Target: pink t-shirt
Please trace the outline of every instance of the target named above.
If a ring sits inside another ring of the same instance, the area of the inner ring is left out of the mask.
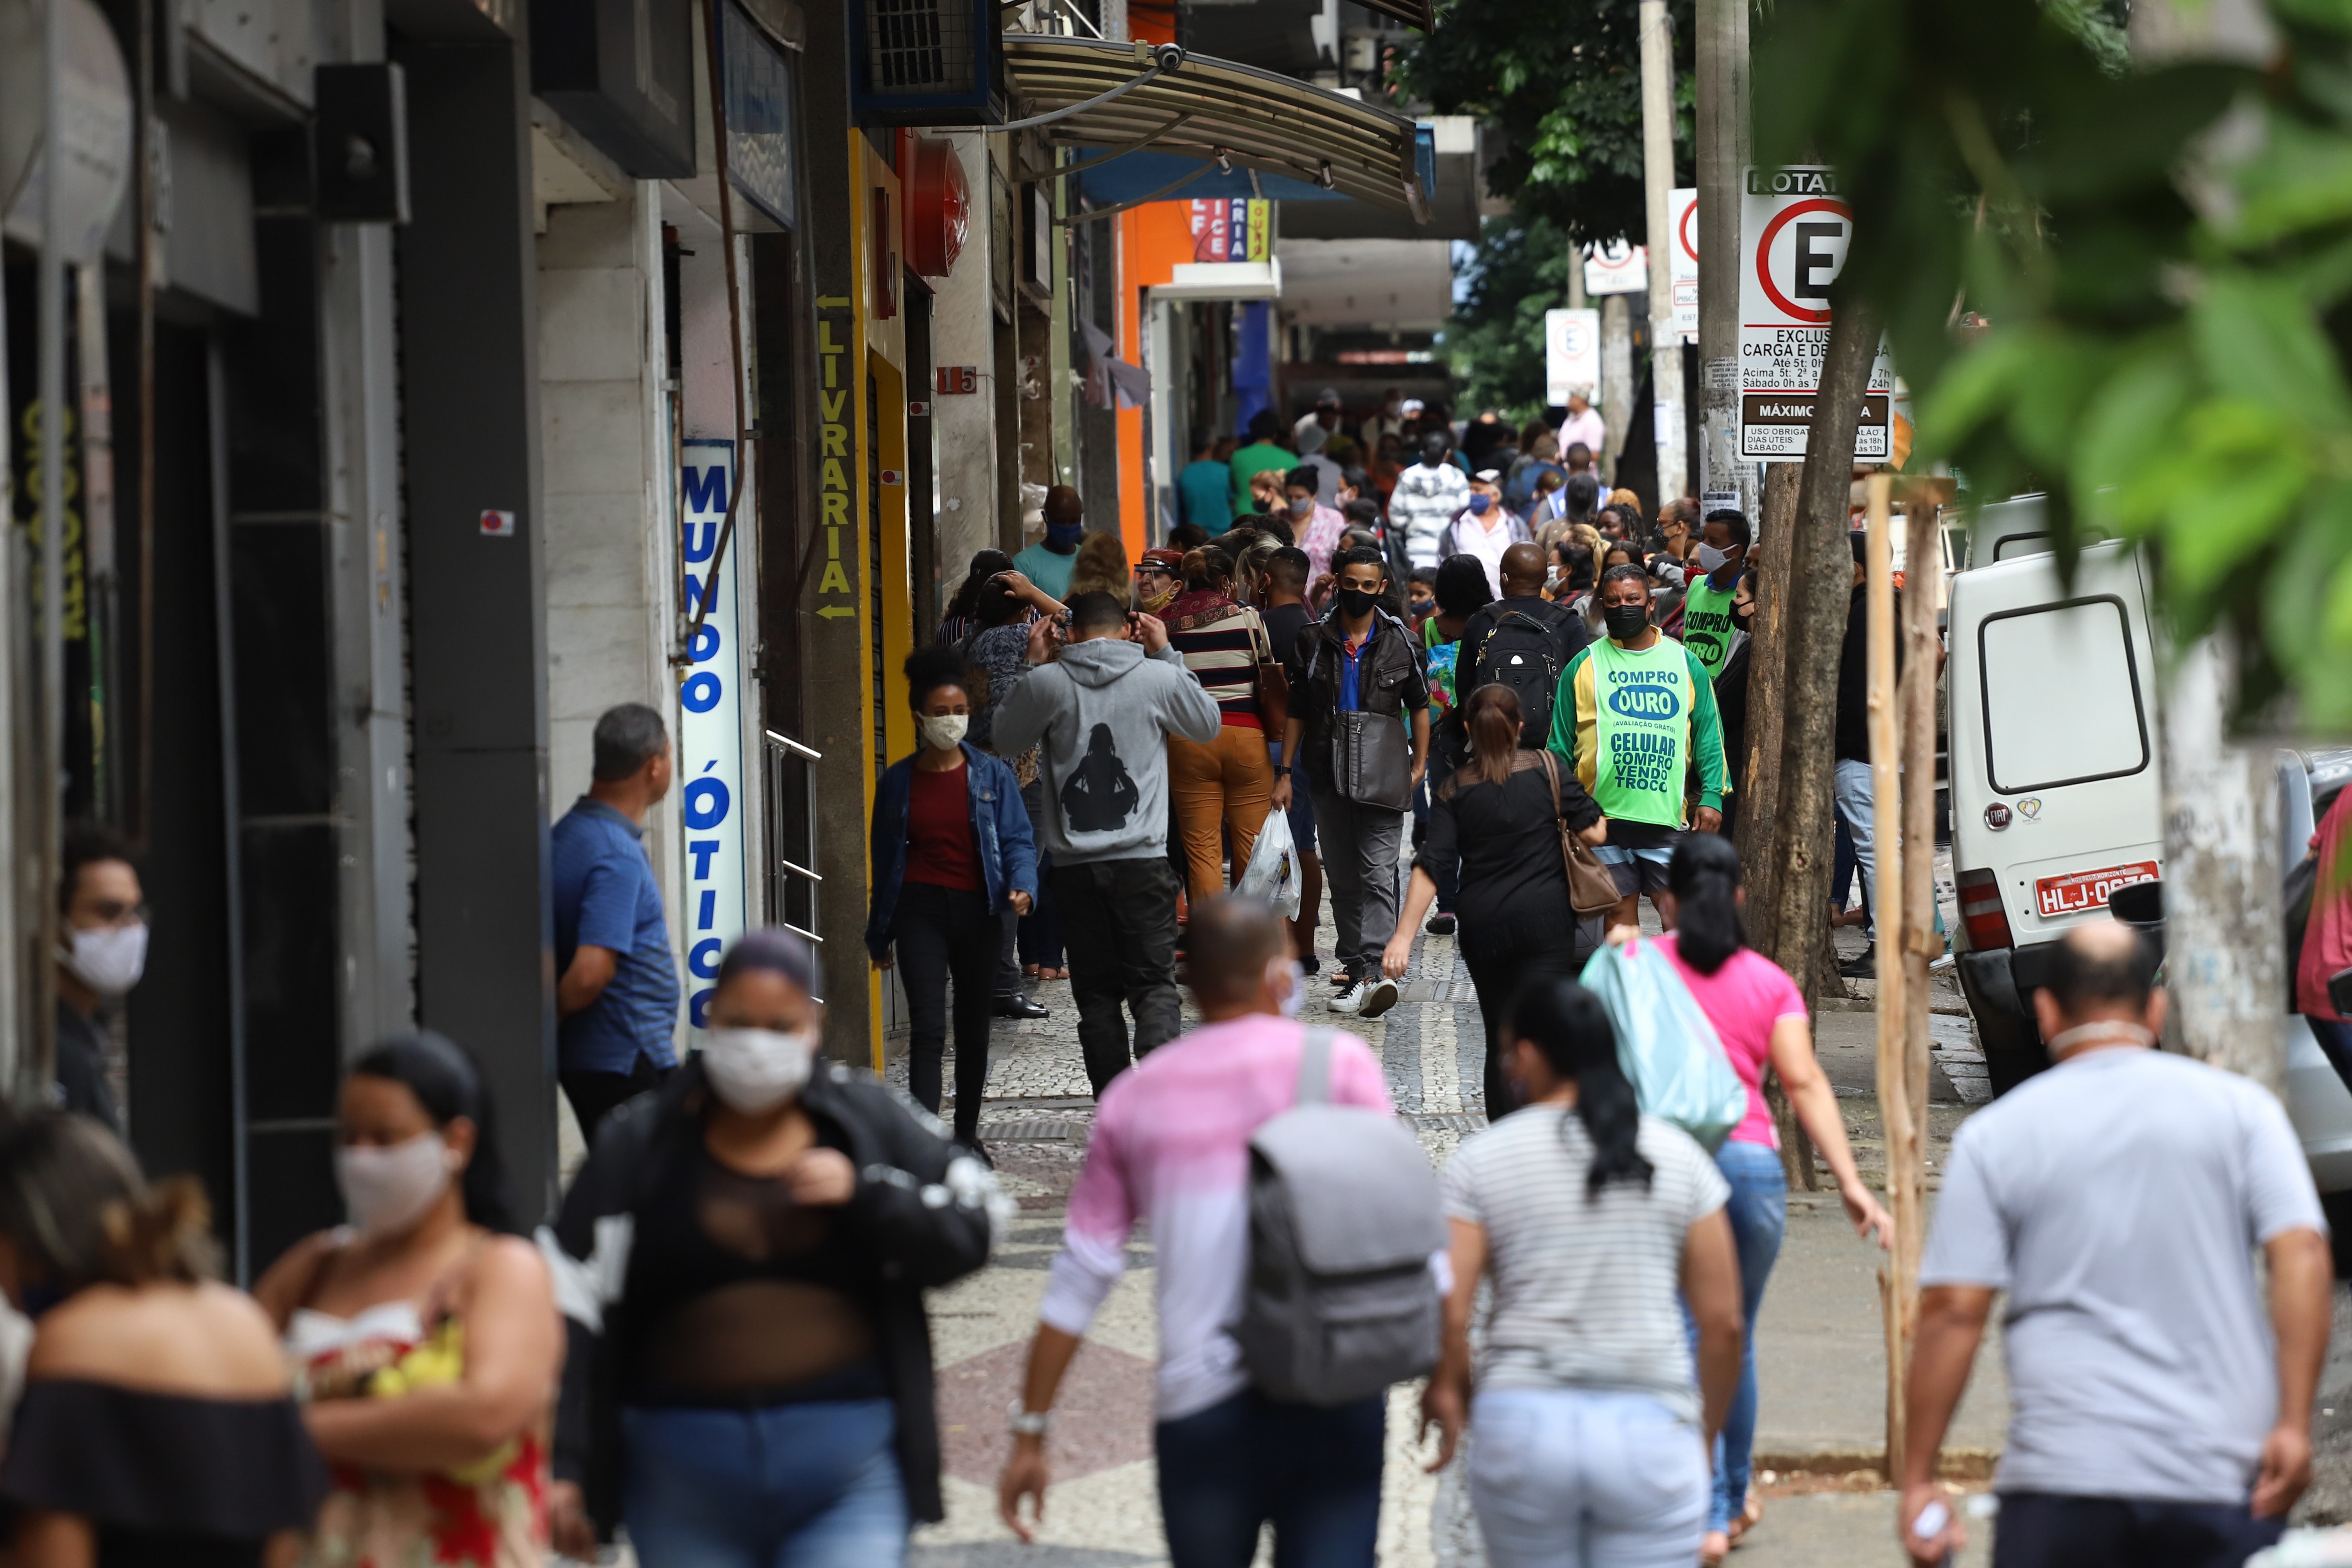
[[[1774,962],[1747,946],[1737,951],[1712,975],[1700,973],[1681,957],[1673,933],[1656,939],[1717,1030],[1731,1063],[1748,1092],[1748,1112],[1728,1138],[1779,1148],[1777,1131],[1760,1090],[1760,1077],[1770,1057],[1770,1038],[1777,1022],[1786,1018],[1810,1019],[1803,998],[1790,977]]]

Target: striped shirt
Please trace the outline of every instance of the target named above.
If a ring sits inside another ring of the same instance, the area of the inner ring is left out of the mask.
[[[1171,610],[1166,621],[1171,641],[1199,684],[1219,703],[1223,725],[1263,728],[1255,696],[1256,662],[1260,651],[1270,647],[1259,612],[1220,595],[1196,591],[1185,594]]]
[[[1487,1232],[1493,1301],[1478,1381],[1480,1389],[1572,1387],[1651,1394],[1695,1422],[1700,1407],[1680,1303],[1680,1267],[1688,1228],[1727,1203],[1729,1187],[1711,1159],[1685,1133],[1657,1118],[1643,1115],[1636,1145],[1654,1168],[1649,1190],[1631,1182],[1613,1183],[1588,1201],[1585,1181],[1593,1145],[1574,1111],[1541,1105],[1515,1113],[1465,1141],[1440,1176],[1448,1217],[1481,1224]]]

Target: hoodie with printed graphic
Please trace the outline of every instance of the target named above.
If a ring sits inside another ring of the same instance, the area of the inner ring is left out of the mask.
[[[1034,742],[1042,742],[1040,773],[1045,797],[1039,840],[1059,865],[1164,855],[1169,811],[1165,739],[1172,734],[1203,745],[1217,738],[1223,719],[1217,704],[1189,672],[1172,646],[1150,656],[1135,642],[1098,636],[1066,646],[1056,662],[1028,669],[1004,699],[993,720],[993,741],[1001,755],[1016,755]]]

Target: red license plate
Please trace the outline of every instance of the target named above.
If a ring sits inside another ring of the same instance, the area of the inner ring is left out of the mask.
[[[2116,889],[2159,879],[2159,867],[2156,862],[2141,862],[2125,865],[2039,879],[2035,884],[2037,909],[2042,918],[2052,918],[2105,907]]]

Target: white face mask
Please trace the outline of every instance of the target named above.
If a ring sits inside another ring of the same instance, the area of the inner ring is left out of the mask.
[[[794,1096],[809,1079],[819,1041],[812,1028],[788,1033],[766,1029],[711,1029],[701,1056],[712,1089],[730,1108],[745,1114],[760,1114]]]
[[[969,726],[969,716],[965,715],[919,716],[917,719],[919,733],[925,747],[937,750],[949,750],[956,748],[966,735]]]
[[[335,1173],[351,1220],[362,1231],[379,1236],[399,1234],[415,1225],[448,1186],[457,1168],[457,1158],[438,1132],[427,1132],[391,1146],[339,1145],[335,1152]]]
[[[1731,552],[1727,549],[1719,549],[1703,543],[1696,547],[1695,553],[1696,560],[1702,571],[1710,574],[1717,570],[1729,560]]]
[[[120,996],[132,988],[142,977],[149,935],[148,927],[143,923],[70,931],[70,948],[59,954],[68,971],[102,995]]]

